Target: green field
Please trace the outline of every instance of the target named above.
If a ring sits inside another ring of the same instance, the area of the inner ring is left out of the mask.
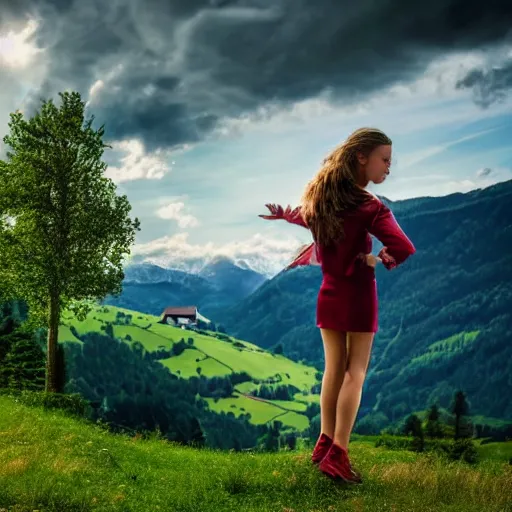
[[[233,412],[237,416],[246,413],[251,413],[251,423],[260,424],[277,417],[285,426],[301,430],[309,426],[309,418],[304,414],[308,403],[319,403],[319,396],[310,394],[309,390],[317,383],[315,376],[317,372],[315,368],[292,361],[281,355],[275,355],[262,349],[256,345],[233,338],[229,342],[214,337],[215,333],[203,334],[159,323],[159,317],[112,306],[96,306],[88,315],[85,321],[79,321],[69,312],[63,313],[59,333],[59,342],[83,343],[74,336],[70,329],[74,327],[80,337],[90,332],[105,333],[104,328],[111,322],[115,337],[129,344],[139,342],[148,353],[163,349],[168,350],[183,338],[187,344],[185,349],[181,354],[164,358],[158,361],[173,373],[185,378],[201,375],[208,377],[224,377],[234,372],[247,372],[254,381],[240,383],[235,388],[235,393],[232,398],[206,399],[213,411]],[[302,391],[295,394],[292,401],[270,401],[266,403],[243,397],[238,393],[248,393],[259,388],[266,380],[269,387],[291,384]],[[132,316],[128,324],[115,324],[118,313]],[[193,346],[188,345],[188,338],[193,338]]]
[[[310,449],[300,446],[296,451],[281,451],[277,453],[229,452],[180,446],[157,437],[145,440],[138,436],[114,435],[97,426],[58,410],[45,411],[40,407],[28,407],[8,396],[0,397],[0,510],[23,512],[83,511],[142,512],[152,511],[207,512],[239,511],[250,512],[318,512],[322,511],[431,512],[505,512],[511,510],[509,498],[512,494],[512,466],[503,459],[504,452],[512,453],[512,442],[485,445],[485,458],[473,467],[462,462],[450,462],[436,455],[376,448],[372,437],[355,436],[349,448],[353,464],[363,474],[363,484],[355,486],[335,484],[319,472],[310,462]]]
[[[222,376],[229,375],[232,371],[228,367],[199,351],[191,349],[187,349],[180,355],[164,359],[160,361],[164,366],[169,368],[171,372],[179,374],[181,377],[188,378],[198,375],[197,368],[201,368],[201,374],[207,377]]]
[[[309,425],[308,418],[299,412],[303,412],[307,409],[302,404],[290,401],[270,400],[265,402],[238,394],[232,398],[218,399],[206,398],[211,410],[218,412],[233,412],[236,417],[250,412],[252,417],[251,420],[254,424],[263,424],[275,420],[281,421],[284,427],[291,427],[299,431],[306,429]]]

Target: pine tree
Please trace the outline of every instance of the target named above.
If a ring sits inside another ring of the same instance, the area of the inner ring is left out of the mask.
[[[440,422],[440,417],[439,410],[437,404],[433,404],[428,412],[426,426],[425,430],[427,434],[430,438],[437,438],[442,436],[442,430]]]
[[[452,404],[451,410],[455,417],[455,433],[454,438],[457,439],[468,437],[471,437],[471,425],[468,423],[464,424],[464,419],[463,417],[469,414],[469,405],[467,401],[465,393],[461,390],[460,390],[455,393]]]

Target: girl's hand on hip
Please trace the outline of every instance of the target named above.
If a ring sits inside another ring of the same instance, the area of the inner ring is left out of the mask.
[[[363,261],[369,266],[373,268],[375,268],[378,263],[382,262],[381,258],[372,254],[371,253],[367,254],[360,253],[357,258]]]

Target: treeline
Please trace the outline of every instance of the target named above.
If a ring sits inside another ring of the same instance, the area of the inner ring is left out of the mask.
[[[294,396],[296,393],[300,393],[300,389],[292,385],[283,385],[271,386],[263,384],[258,388],[249,392],[249,394],[253,396],[269,400],[281,400],[290,401],[294,400]]]
[[[475,435],[474,426],[469,418],[469,407],[465,393],[460,389],[454,395],[450,410],[445,416],[444,422],[438,404],[432,404],[428,410],[424,421],[416,414],[409,414],[400,426],[394,429],[386,429],[376,442],[376,446],[386,446],[393,449],[407,449],[419,452],[428,451],[434,451],[443,453],[453,460],[461,459],[469,463],[476,463],[478,459],[478,453],[472,439]],[[409,436],[404,438],[399,436]]]

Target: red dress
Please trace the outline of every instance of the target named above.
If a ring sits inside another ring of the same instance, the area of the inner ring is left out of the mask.
[[[348,332],[378,332],[378,308],[377,287],[374,268],[369,267],[360,256],[372,252],[372,234],[385,245],[379,254],[385,267],[389,270],[399,265],[415,252],[415,248],[398,224],[390,209],[375,197],[353,211],[344,214],[344,223],[345,239],[333,248],[323,248],[313,243],[303,248],[287,269],[301,265],[317,264],[321,266],[323,278],[318,295],[317,306],[316,324],[319,328],[332,329]],[[260,215],[266,219],[282,219],[307,228],[298,208],[284,210],[281,206],[267,205],[273,215]]]

